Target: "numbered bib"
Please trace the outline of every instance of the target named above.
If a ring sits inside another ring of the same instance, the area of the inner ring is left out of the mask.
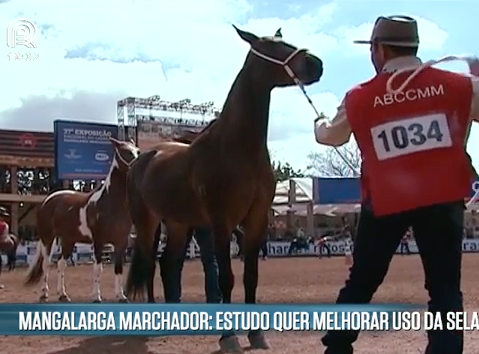
[[[371,129],[371,133],[374,147],[378,160],[384,160],[417,152],[453,146],[446,116],[443,114],[430,114],[432,115],[423,116],[382,124]]]

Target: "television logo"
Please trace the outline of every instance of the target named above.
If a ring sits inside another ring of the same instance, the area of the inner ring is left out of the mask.
[[[34,41],[36,37],[38,30],[36,25],[32,21],[25,19],[18,19],[9,23],[7,27],[7,46],[11,48],[15,48],[19,46],[23,46],[27,48],[38,48]]]

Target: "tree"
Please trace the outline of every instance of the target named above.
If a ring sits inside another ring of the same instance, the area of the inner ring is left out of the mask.
[[[361,163],[361,158],[358,147],[354,141],[352,141],[342,146],[337,148],[338,152],[333,148],[328,148],[323,152],[310,152],[307,157],[308,161],[308,165],[307,169],[310,174],[314,176],[333,177],[358,177],[359,175]],[[350,165],[354,168],[353,170]]]
[[[277,181],[281,182],[292,178],[299,177],[305,177],[305,174],[300,170],[296,170],[288,163],[283,163],[279,161],[273,161],[272,164],[273,170]]]

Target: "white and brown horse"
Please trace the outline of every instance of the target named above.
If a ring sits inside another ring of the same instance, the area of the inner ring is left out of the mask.
[[[131,142],[122,142],[111,138],[115,148],[115,153],[109,173],[104,183],[95,190],[89,193],[85,193],[68,190],[62,190],[54,192],[47,196],[37,213],[37,232],[39,238],[35,260],[31,265],[26,278],[26,285],[37,284],[43,277],[43,287],[40,301],[48,301],[48,275],[51,258],[51,252],[55,239],[61,246],[61,254],[57,264],[57,289],[59,296],[59,301],[67,302],[71,301],[65,290],[65,267],[76,243],[93,243],[94,257],[93,286],[93,302],[101,302],[100,279],[103,268],[102,263],[102,252],[105,244],[113,244],[115,251],[114,269],[115,275],[115,290],[117,299],[121,302],[127,301],[123,291],[123,257],[127,246],[132,224],[127,204],[126,185],[126,178],[130,165],[138,157],[140,150]]]

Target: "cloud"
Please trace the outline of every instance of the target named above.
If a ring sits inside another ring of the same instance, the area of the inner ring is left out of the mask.
[[[214,101],[217,106],[221,106],[236,75],[241,67],[249,47],[238,38],[231,24],[236,24],[259,35],[272,35],[280,26],[287,41],[321,55],[338,49],[337,38],[320,31],[337,7],[334,2],[322,6],[313,13],[306,13],[285,19],[274,18],[255,18],[252,14],[255,7],[245,0],[195,0],[136,1],[114,0],[97,1],[89,0],[65,2],[51,0],[42,2],[32,1],[16,1],[1,4],[0,25],[5,28],[11,20],[21,17],[34,21],[39,30],[34,53],[39,55],[39,61],[31,62],[13,60],[6,63],[8,70],[2,81],[9,82],[9,88],[0,98],[0,119],[3,127],[17,129],[52,130],[52,122],[57,118],[116,123],[116,101],[128,96],[143,97],[160,94],[163,99],[174,101],[189,97],[194,102]],[[270,128],[271,140],[285,143],[298,134],[310,133],[314,114],[299,90],[292,88],[273,91]],[[313,95],[320,106],[335,106],[337,98],[331,93]],[[15,53],[25,54],[30,49],[16,48]],[[0,46],[3,58],[7,58],[8,50]]]
[[[334,71],[334,59],[358,53],[359,47],[351,45],[352,39],[369,37],[372,24],[364,24],[357,27],[338,27],[332,20],[341,9],[338,1],[332,1],[305,12],[303,4],[284,16],[259,16],[254,1],[242,0],[104,0],[36,1],[19,0],[0,3],[0,29],[16,18],[26,18],[35,22],[39,30],[36,40],[39,60],[34,62],[7,60],[8,53],[26,53],[27,49],[17,48],[13,51],[5,46],[0,46],[2,80],[8,87],[0,97],[0,122],[4,128],[16,129],[53,130],[53,121],[57,118],[116,123],[116,102],[128,96],[143,97],[159,94],[163,99],[173,101],[189,98],[195,103],[213,101],[221,108],[232,83],[243,63],[249,47],[237,37],[231,23],[260,35],[272,35],[280,26],[287,41],[327,59],[325,81]],[[278,158],[291,161],[294,165],[304,166],[306,153],[317,148],[312,132],[314,113],[298,88],[273,90],[269,130],[272,149],[279,151]],[[321,83],[307,88],[317,108],[330,116],[334,115],[341,94]],[[419,19],[422,43],[428,48],[440,48],[448,35],[434,23],[424,19]],[[331,82],[341,81],[342,86],[354,85],[348,81],[349,74]]]

